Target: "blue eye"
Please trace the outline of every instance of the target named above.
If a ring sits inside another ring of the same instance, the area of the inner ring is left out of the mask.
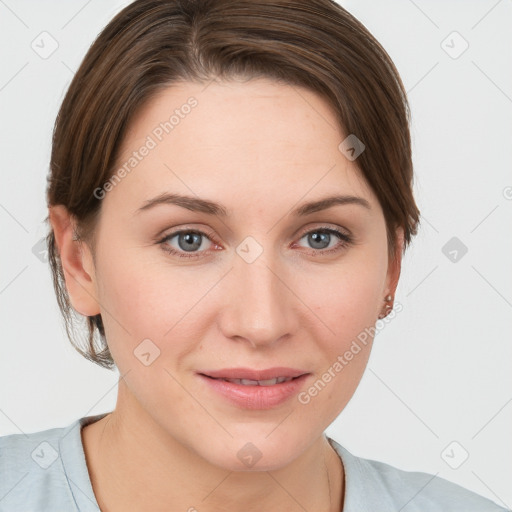
[[[209,251],[200,250],[205,239],[212,243],[217,244],[212,233],[207,233],[197,230],[185,229],[168,234],[158,242],[167,253],[183,258],[197,258],[202,257],[204,253]],[[313,246],[310,253],[315,256],[319,256],[339,252],[353,243],[353,237],[337,229],[329,227],[322,227],[308,231],[301,235],[300,240],[307,237],[308,242]],[[339,241],[334,247],[327,248],[331,242],[333,234]],[[168,243],[175,238],[177,238],[178,247],[172,247]]]
[[[325,228],[318,228],[309,231],[302,236],[301,239],[308,237],[307,238],[308,243],[310,243],[317,253],[323,254],[337,252],[350,244],[354,241],[351,236],[333,228],[323,227]],[[333,234],[340,242],[331,248],[327,249],[327,247],[333,239]]]
[[[194,258],[198,255],[193,253],[202,246],[203,237],[212,242],[211,236],[201,231],[189,230],[181,230],[168,235],[160,241],[163,249],[171,254],[186,258]],[[167,242],[177,237],[179,249],[177,250],[169,246]],[[190,251],[190,255],[186,253]]]

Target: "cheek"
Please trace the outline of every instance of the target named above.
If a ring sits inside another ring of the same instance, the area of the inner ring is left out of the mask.
[[[158,363],[170,368],[178,366],[187,354],[195,350],[202,340],[200,319],[205,318],[205,308],[210,307],[206,296],[220,278],[215,272],[189,268],[185,270],[168,264],[156,249],[133,250],[133,255],[129,258],[130,250],[124,249],[121,253],[129,255],[121,260],[104,255],[98,274],[100,283],[100,299],[106,334],[112,355],[119,369],[125,371],[132,367],[134,362],[139,363],[134,354],[143,340],[150,339],[156,346],[155,353],[159,353]],[[147,346],[151,349],[152,345],[146,341]]]
[[[382,299],[381,294],[382,283],[385,278],[385,266],[378,258],[366,255],[361,251],[354,251],[334,265],[319,266],[307,274],[302,273],[295,282],[297,294],[302,300],[315,314],[316,318],[313,323],[322,325],[324,330],[320,339],[331,340],[332,347],[337,347],[369,326],[374,325],[377,319],[376,312]]]
[[[110,349],[118,365],[124,361],[129,366],[133,351],[145,339],[153,340],[161,350],[161,338],[178,320],[181,300],[186,298],[178,298],[169,283],[162,279],[162,273],[148,270],[148,265],[139,258],[112,258],[105,255],[102,261],[102,265],[98,274],[100,294],[99,298],[101,305],[106,334]],[[179,287],[181,297],[186,292],[186,288]]]
[[[333,420],[350,399],[358,385],[366,367],[370,355],[375,325],[377,318],[375,314],[381,300],[380,291],[385,274],[384,265],[372,257],[366,257],[361,253],[345,260],[335,268],[317,269],[313,275],[302,281],[300,289],[304,301],[315,314],[312,321],[306,323],[305,329],[310,330],[310,336],[314,339],[321,364],[318,370],[317,381],[307,391],[300,403],[315,411],[314,415],[331,415],[328,419]],[[331,406],[326,408],[326,404],[330,402]]]

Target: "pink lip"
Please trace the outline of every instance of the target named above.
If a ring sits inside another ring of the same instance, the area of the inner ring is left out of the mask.
[[[256,410],[269,409],[278,406],[297,394],[310,374],[303,374],[290,381],[269,386],[251,385],[245,385],[228,382],[223,380],[209,377],[203,374],[199,374],[199,377],[212,389],[227,399],[232,403],[242,408]],[[244,377],[225,377],[228,378],[246,378]],[[266,380],[261,378],[252,380]],[[279,376],[286,376],[282,374]]]

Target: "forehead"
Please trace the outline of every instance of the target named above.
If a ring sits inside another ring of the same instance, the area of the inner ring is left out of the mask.
[[[188,193],[211,198],[228,196],[233,202],[244,196],[244,202],[279,201],[285,194],[291,204],[306,196],[324,195],[329,192],[351,193],[366,196],[371,203],[376,200],[355,163],[346,158],[338,146],[346,136],[339,128],[335,114],[325,100],[310,90],[265,79],[242,81],[200,83],[179,82],[161,91],[148,101],[131,121],[119,153],[117,168],[129,168],[129,174],[111,195],[121,195],[121,190],[134,199],[169,191]],[[132,156],[145,146],[144,157]]]
[[[249,156],[264,147],[275,150],[274,157],[289,146],[311,145],[311,131],[317,131],[316,144],[328,133],[336,141],[341,137],[334,115],[324,100],[312,92],[296,86],[284,85],[265,79],[257,79],[244,82],[213,82],[206,84],[180,82],[160,91],[145,103],[130,123],[123,145],[125,149],[150,135],[169,149],[176,144],[207,148],[223,146],[239,153],[243,150]],[[228,146],[228,143],[238,143],[237,147]]]

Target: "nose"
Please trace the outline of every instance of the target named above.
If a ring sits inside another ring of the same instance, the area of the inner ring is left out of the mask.
[[[224,335],[228,338],[235,340],[242,340],[255,347],[272,346],[288,337],[292,334],[296,317],[294,313],[300,302],[296,299],[287,282],[292,278],[289,274],[275,258],[265,257],[265,252],[250,264],[239,256],[235,256],[232,269],[224,283],[223,297],[219,326]]]

